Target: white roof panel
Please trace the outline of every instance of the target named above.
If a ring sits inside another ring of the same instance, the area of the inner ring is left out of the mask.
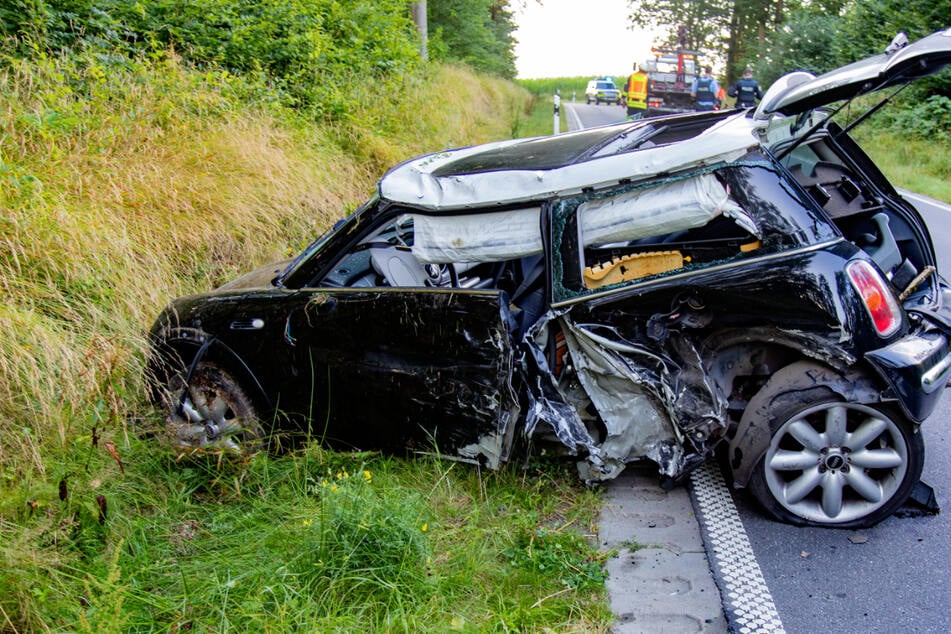
[[[521,169],[509,167],[464,173],[452,173],[452,164],[464,158],[476,158],[481,153],[491,152],[497,155],[506,153],[521,154],[517,150],[524,144],[535,143],[541,151],[546,140],[565,136],[505,141],[424,155],[395,167],[380,180],[379,187],[382,198],[423,209],[444,210],[499,206],[579,193],[585,188],[599,188],[612,185],[623,179],[634,181],[702,166],[735,160],[760,143],[756,131],[761,124],[739,112],[708,128],[694,137],[671,143],[633,150],[542,169]],[[614,126],[619,134],[638,129],[626,123]],[[610,126],[601,130],[610,133]],[[584,134],[588,131],[566,134]]]

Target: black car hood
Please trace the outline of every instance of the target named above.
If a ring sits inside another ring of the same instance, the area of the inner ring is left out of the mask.
[[[801,70],[783,77],[770,87],[757,108],[755,116],[764,119],[773,114],[795,115],[842,100],[907,82],[937,73],[951,62],[951,27],[911,43],[901,44],[904,34],[899,34],[884,53],[864,59],[816,77]]]

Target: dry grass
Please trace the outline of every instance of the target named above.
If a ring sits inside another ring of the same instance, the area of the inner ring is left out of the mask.
[[[540,535],[530,551],[516,549],[517,535],[532,535],[554,508],[589,522],[599,506],[595,495],[579,486],[571,491],[516,470],[484,478],[479,470],[450,470],[436,460],[403,461],[320,451],[280,458],[261,455],[237,465],[200,457],[180,462],[139,433],[138,419],[157,417],[142,396],[143,335],[164,303],[174,296],[208,289],[263,263],[287,257],[367,198],[384,169],[419,153],[509,137],[520,126],[531,98],[523,89],[457,68],[437,67],[428,79],[404,77],[372,94],[355,97],[348,119],[328,127],[274,105],[259,90],[220,73],[196,74],[172,61],[103,72],[92,59],[67,64],[42,59],[0,69],[0,293],[0,469],[0,631],[304,630],[360,631],[606,631],[611,616],[600,590],[599,560],[585,543]],[[388,572],[371,588],[377,564],[403,565],[413,563],[394,593]],[[353,496],[353,503],[320,506],[325,479]],[[390,553],[362,537],[390,529],[389,546],[406,537],[411,548]],[[433,482],[446,483],[450,502],[442,503]],[[347,472],[369,475],[344,488]],[[307,553],[318,554],[311,567],[300,567]],[[366,597],[353,598],[354,582],[366,589]],[[351,541],[331,548],[341,535]]]
[[[105,427],[120,431],[127,416],[139,409],[139,370],[143,353],[142,335],[161,306],[173,296],[217,286],[242,271],[288,256],[368,197],[385,167],[418,153],[505,136],[528,94],[504,82],[478,77],[460,68],[440,68],[430,80],[404,79],[391,89],[400,99],[388,112],[379,112],[380,100],[356,105],[348,123],[322,127],[270,104],[248,102],[233,77],[214,73],[198,75],[169,60],[160,67],[139,66],[107,75],[94,64],[81,65],[42,60],[9,66],[0,77],[0,199],[5,211],[0,227],[0,290],[7,300],[0,312],[0,436],[3,440],[0,467],[42,474],[48,460],[44,449],[63,448],[74,433]]]

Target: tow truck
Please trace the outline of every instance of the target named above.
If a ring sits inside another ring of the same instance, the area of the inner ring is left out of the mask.
[[[670,49],[652,48],[653,58],[646,61],[644,70],[648,77],[647,116],[691,112],[695,110],[691,93],[693,82],[700,75],[699,62],[700,53],[682,48]]]

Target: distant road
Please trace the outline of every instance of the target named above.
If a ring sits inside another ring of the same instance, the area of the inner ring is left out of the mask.
[[[564,120],[561,124],[562,131],[595,127],[621,121],[626,118],[626,108],[622,106],[605,104],[601,105],[589,104],[578,102],[562,101],[562,109],[565,113]]]
[[[936,252],[939,270],[947,277],[951,276],[951,206],[941,201],[905,190],[900,190],[901,195],[919,210],[930,231]]]

